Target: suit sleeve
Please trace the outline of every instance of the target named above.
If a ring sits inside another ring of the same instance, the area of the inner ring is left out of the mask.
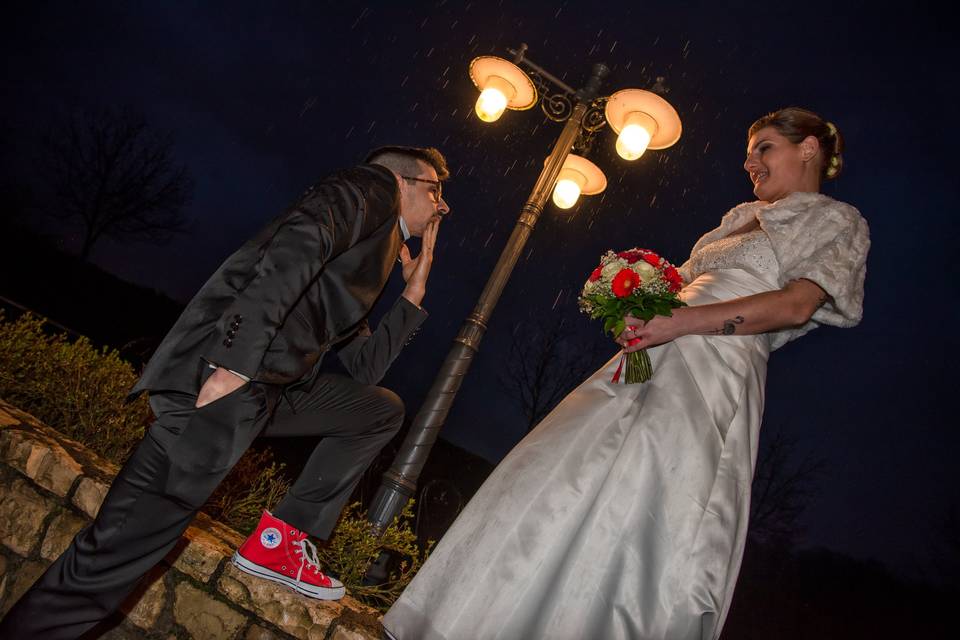
[[[254,379],[266,351],[290,310],[328,262],[364,238],[382,223],[385,215],[395,215],[396,183],[389,171],[381,167],[367,165],[342,172],[319,183],[259,238],[259,256],[249,280],[236,296],[219,320],[217,330],[219,334],[206,356],[210,361]]]
[[[352,377],[363,384],[373,385],[379,382],[402,349],[412,338],[428,315],[423,309],[413,304],[401,296],[391,309],[384,316],[371,334],[368,324],[356,336],[337,351],[338,357]]]

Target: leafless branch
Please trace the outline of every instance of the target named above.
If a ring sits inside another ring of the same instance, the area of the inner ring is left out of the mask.
[[[527,420],[527,430],[531,429],[556,406],[562,398],[585,379],[595,368],[599,353],[598,343],[576,338],[561,316],[547,319],[534,319],[519,323],[514,329],[507,363],[500,377],[500,382],[505,391],[516,401]]]
[[[80,255],[87,260],[94,245],[103,237],[139,242],[164,243],[188,226],[182,210],[191,198],[194,183],[185,167],[176,165],[172,158],[172,139],[170,135],[154,133],[142,117],[128,109],[118,110],[105,109],[76,116],[51,132],[44,141],[40,168],[53,196],[51,214],[60,219],[78,221],[84,229]]]
[[[755,541],[763,543],[779,542],[790,543],[800,532],[799,520],[816,492],[816,479],[824,465],[822,460],[809,454],[801,454],[796,440],[789,438],[781,428],[767,433],[768,437],[762,445],[758,454],[752,489],[749,535]]]

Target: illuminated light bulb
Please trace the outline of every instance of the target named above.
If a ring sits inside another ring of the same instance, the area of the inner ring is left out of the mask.
[[[553,191],[552,199],[556,206],[562,209],[569,209],[575,205],[581,193],[581,186],[575,180],[568,178],[558,180]]]
[[[649,131],[639,124],[631,124],[623,128],[616,141],[616,149],[618,154],[624,159],[630,161],[635,160],[642,156],[649,144],[651,139],[651,135]]]
[[[658,130],[657,122],[649,115],[643,112],[637,111],[628,114],[616,142],[616,150],[623,159],[630,161],[638,159],[646,150],[653,136]]]
[[[494,87],[488,87],[482,91],[476,103],[475,110],[478,117],[485,122],[494,122],[501,116],[506,108],[508,100],[502,91]]]
[[[491,75],[483,82],[483,89],[476,103],[475,110],[478,117],[485,122],[494,122],[501,116],[511,100],[516,96],[516,88],[511,82],[497,75]]]

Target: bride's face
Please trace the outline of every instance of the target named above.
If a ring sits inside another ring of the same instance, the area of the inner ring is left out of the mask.
[[[799,143],[794,143],[782,135],[773,127],[766,127],[756,132],[749,140],[747,150],[747,157],[743,165],[754,186],[754,193],[758,199],[770,202],[774,202],[796,191],[818,191],[819,181],[811,183],[808,166],[812,157],[809,147],[809,138]]]

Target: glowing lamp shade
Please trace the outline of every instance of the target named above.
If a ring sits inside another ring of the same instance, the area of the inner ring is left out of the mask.
[[[655,120],[645,113],[639,112],[634,112],[628,115],[624,126],[620,132],[616,142],[617,153],[624,159],[630,161],[638,159],[645,152],[658,128]]]
[[[585,176],[569,169],[563,169],[553,191],[552,199],[555,205],[562,209],[569,209],[575,205],[582,191],[582,186],[586,181]]]
[[[469,73],[472,81],[481,92],[475,106],[476,115],[484,122],[493,122],[500,118],[505,109],[522,110],[531,108],[537,101],[536,89],[528,76],[518,67],[509,61],[493,56],[480,56],[471,62]]]
[[[475,108],[478,117],[485,122],[494,122],[502,115],[506,108],[508,101],[507,97],[498,88],[490,87],[482,91],[477,101]]]
[[[616,144],[617,153],[626,160],[636,160],[648,149],[662,149],[670,147],[680,138],[682,130],[681,122],[675,109],[663,98],[651,92],[638,89],[624,89],[610,96],[605,107],[605,118],[615,133],[619,134]]]
[[[594,195],[602,192],[606,187],[607,181],[602,171],[594,164],[585,158],[574,154],[568,154],[560,171],[552,193],[552,200],[559,209],[569,209],[577,203],[580,195]]]

